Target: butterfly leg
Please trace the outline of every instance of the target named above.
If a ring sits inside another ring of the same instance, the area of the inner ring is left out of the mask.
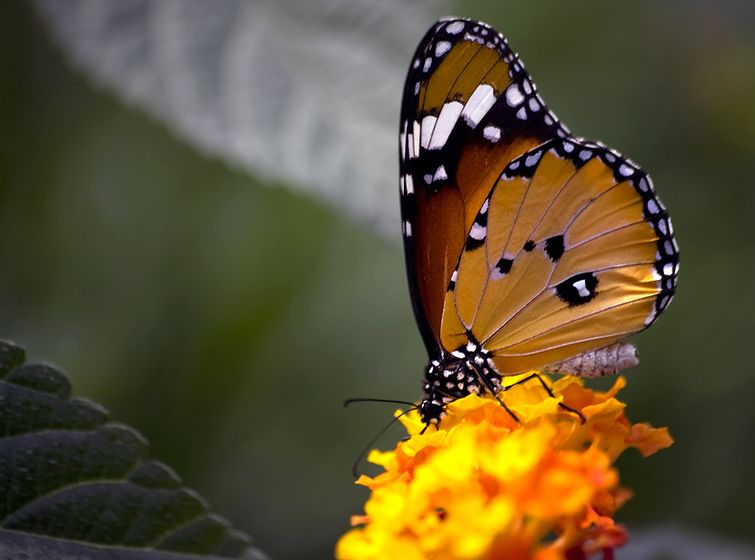
[[[495,389],[490,381],[478,368],[474,363],[470,363],[471,366],[478,378],[482,384],[499,403],[506,411],[517,423],[522,423],[518,417],[505,403],[498,395],[498,393]]]
[[[532,373],[532,374],[510,385],[504,387],[502,391],[506,391],[517,385],[523,384],[533,379],[537,379],[550,398],[556,398],[552,390],[539,373]],[[584,424],[587,420],[581,412],[559,401],[558,404],[561,409],[573,413],[580,419],[580,423]]]

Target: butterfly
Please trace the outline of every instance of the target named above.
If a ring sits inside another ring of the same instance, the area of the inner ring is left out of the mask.
[[[637,363],[636,350],[625,338],[650,326],[667,307],[675,291],[679,266],[679,250],[666,209],[655,193],[649,176],[631,161],[602,143],[575,137],[546,106],[526,70],[503,36],[485,23],[464,19],[441,19],[420,42],[409,68],[403,94],[399,131],[400,199],[405,256],[414,314],[429,356],[419,414],[426,425],[438,423],[448,403],[471,393],[499,393],[503,377],[533,370],[590,377],[615,373]]]

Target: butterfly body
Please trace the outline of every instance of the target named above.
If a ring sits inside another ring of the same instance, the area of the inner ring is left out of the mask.
[[[667,306],[675,290],[679,251],[666,210],[655,194],[649,177],[635,164],[605,145],[572,136],[545,104],[526,71],[501,34],[485,24],[460,18],[438,21],[421,42],[410,67],[404,91],[400,127],[400,182],[402,225],[408,275],[415,316],[431,359],[425,371],[425,397],[419,409],[426,424],[438,421],[447,403],[470,393],[499,392],[502,377],[536,370],[592,376],[613,373],[636,363],[634,348],[623,339],[649,326]]]
[[[501,376],[496,369],[489,352],[471,340],[464,346],[430,360],[425,370],[424,398],[419,407],[421,419],[427,424],[436,422],[441,416],[447,403],[470,394],[479,394],[488,391],[495,393],[501,390]]]

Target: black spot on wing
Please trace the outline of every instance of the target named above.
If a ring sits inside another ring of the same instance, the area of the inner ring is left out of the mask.
[[[485,238],[477,239],[469,235],[467,239],[465,246],[465,250],[470,251],[477,249],[482,246],[483,246],[485,242]]]
[[[550,238],[546,240],[545,245],[545,251],[548,256],[552,262],[556,262],[560,259],[564,252],[564,239],[563,235],[558,235]]]
[[[534,249],[536,245],[534,241],[533,240],[529,240],[524,244],[523,249],[526,252],[530,252]]]
[[[502,276],[510,272],[513,262],[511,259],[501,258],[497,263],[495,267],[500,275]]]
[[[598,283],[597,277],[590,272],[575,275],[565,280],[556,286],[555,290],[559,298],[570,306],[574,306],[584,304],[592,300],[597,294],[596,290]]]

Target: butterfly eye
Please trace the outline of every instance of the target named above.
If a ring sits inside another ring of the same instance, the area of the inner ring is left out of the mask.
[[[533,370],[563,371],[564,364],[581,364],[579,375],[591,375],[584,364],[601,363],[601,371],[615,371],[635,362],[611,358],[626,337],[651,325],[669,304],[676,288],[679,252],[667,210],[656,195],[649,177],[633,162],[603,144],[574,137],[547,106],[520,60],[503,36],[484,23],[462,19],[438,21],[420,43],[410,65],[403,96],[399,135],[400,184],[402,225],[410,289],[416,319],[429,354],[423,420],[436,422],[447,403],[468,393],[499,390],[503,377]]]

